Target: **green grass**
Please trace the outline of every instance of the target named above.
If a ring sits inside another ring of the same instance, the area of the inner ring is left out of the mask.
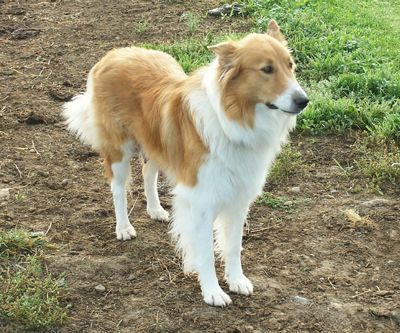
[[[289,201],[288,197],[283,197],[275,196],[269,192],[265,192],[256,200],[256,204],[262,205],[275,209],[279,209],[289,211],[293,209],[293,202]]]
[[[146,32],[150,29],[150,24],[149,20],[143,20],[136,25],[135,30],[138,34],[142,34]]]
[[[189,32],[193,34],[193,33],[197,31],[198,27],[199,27],[200,19],[198,15],[192,12],[185,12],[181,15],[180,20],[181,22],[185,22],[188,28]]]
[[[358,156],[355,162],[356,170],[369,180],[368,184],[369,188],[382,194],[382,187],[388,184],[397,185],[400,183],[400,148],[393,142],[388,142],[385,138],[377,136],[361,139],[355,144],[358,154]]]
[[[305,167],[302,158],[301,153],[289,144],[286,144],[277,158],[268,176],[268,180],[272,182],[277,183],[281,181],[287,180],[293,175],[301,169]]]
[[[64,277],[56,278],[47,272],[43,264],[44,251],[54,247],[41,236],[18,230],[8,232],[0,231],[0,319],[9,323],[17,330],[48,330],[58,326],[65,322],[68,312],[63,304],[67,292]]]

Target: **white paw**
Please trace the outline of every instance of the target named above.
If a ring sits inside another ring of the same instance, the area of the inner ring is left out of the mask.
[[[246,276],[242,275],[242,276],[236,279],[227,279],[230,291],[240,294],[248,296],[252,294],[253,292],[253,286],[251,282]]]
[[[117,239],[120,240],[129,240],[136,237],[136,232],[133,226],[129,223],[128,224],[124,224],[124,225],[120,227],[118,225],[116,228]]]
[[[214,306],[223,307],[227,306],[232,303],[232,301],[228,295],[219,287],[218,288],[218,289],[203,291],[203,298],[205,302],[209,305]]]
[[[152,209],[147,209],[148,214],[150,215],[151,219],[161,221],[168,221],[169,219],[169,213],[161,207],[160,208]]]

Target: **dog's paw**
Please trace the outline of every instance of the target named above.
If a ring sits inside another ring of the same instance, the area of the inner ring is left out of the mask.
[[[148,209],[147,211],[151,219],[161,221],[169,221],[169,213],[161,207],[160,208],[154,209]]]
[[[207,291],[203,292],[203,298],[204,300],[208,305],[220,307],[224,307],[230,305],[232,302],[231,298],[220,288],[211,291]]]
[[[251,282],[246,276],[242,275],[242,276],[236,279],[227,279],[230,291],[240,294],[248,296],[252,294],[253,292],[253,286]]]
[[[116,226],[116,231],[117,239],[120,240],[129,240],[136,237],[136,232],[133,226],[129,223],[127,224],[126,224],[121,227]]]

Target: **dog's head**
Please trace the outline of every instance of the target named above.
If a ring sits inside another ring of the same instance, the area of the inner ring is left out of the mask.
[[[253,123],[255,105],[261,103],[265,105],[266,112],[279,112],[270,110],[277,109],[281,112],[295,115],[302,111],[308,104],[307,95],[297,82],[294,72],[295,66],[294,61],[287,46],[286,40],[282,34],[278,24],[273,19],[269,23],[267,33],[263,34],[251,34],[239,41],[228,41],[209,47],[217,55],[218,61],[217,75],[221,90],[224,109],[228,118],[242,122],[251,127]]]

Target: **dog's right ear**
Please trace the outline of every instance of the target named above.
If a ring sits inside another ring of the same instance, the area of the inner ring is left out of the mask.
[[[224,68],[228,68],[234,65],[235,55],[237,48],[234,42],[229,41],[227,42],[223,42],[213,46],[209,46],[208,49],[214,52],[218,57],[219,62],[222,67]]]
[[[271,19],[268,24],[267,31],[266,33],[270,36],[274,38],[284,44],[286,44],[286,40],[282,33],[278,24],[274,19]]]

